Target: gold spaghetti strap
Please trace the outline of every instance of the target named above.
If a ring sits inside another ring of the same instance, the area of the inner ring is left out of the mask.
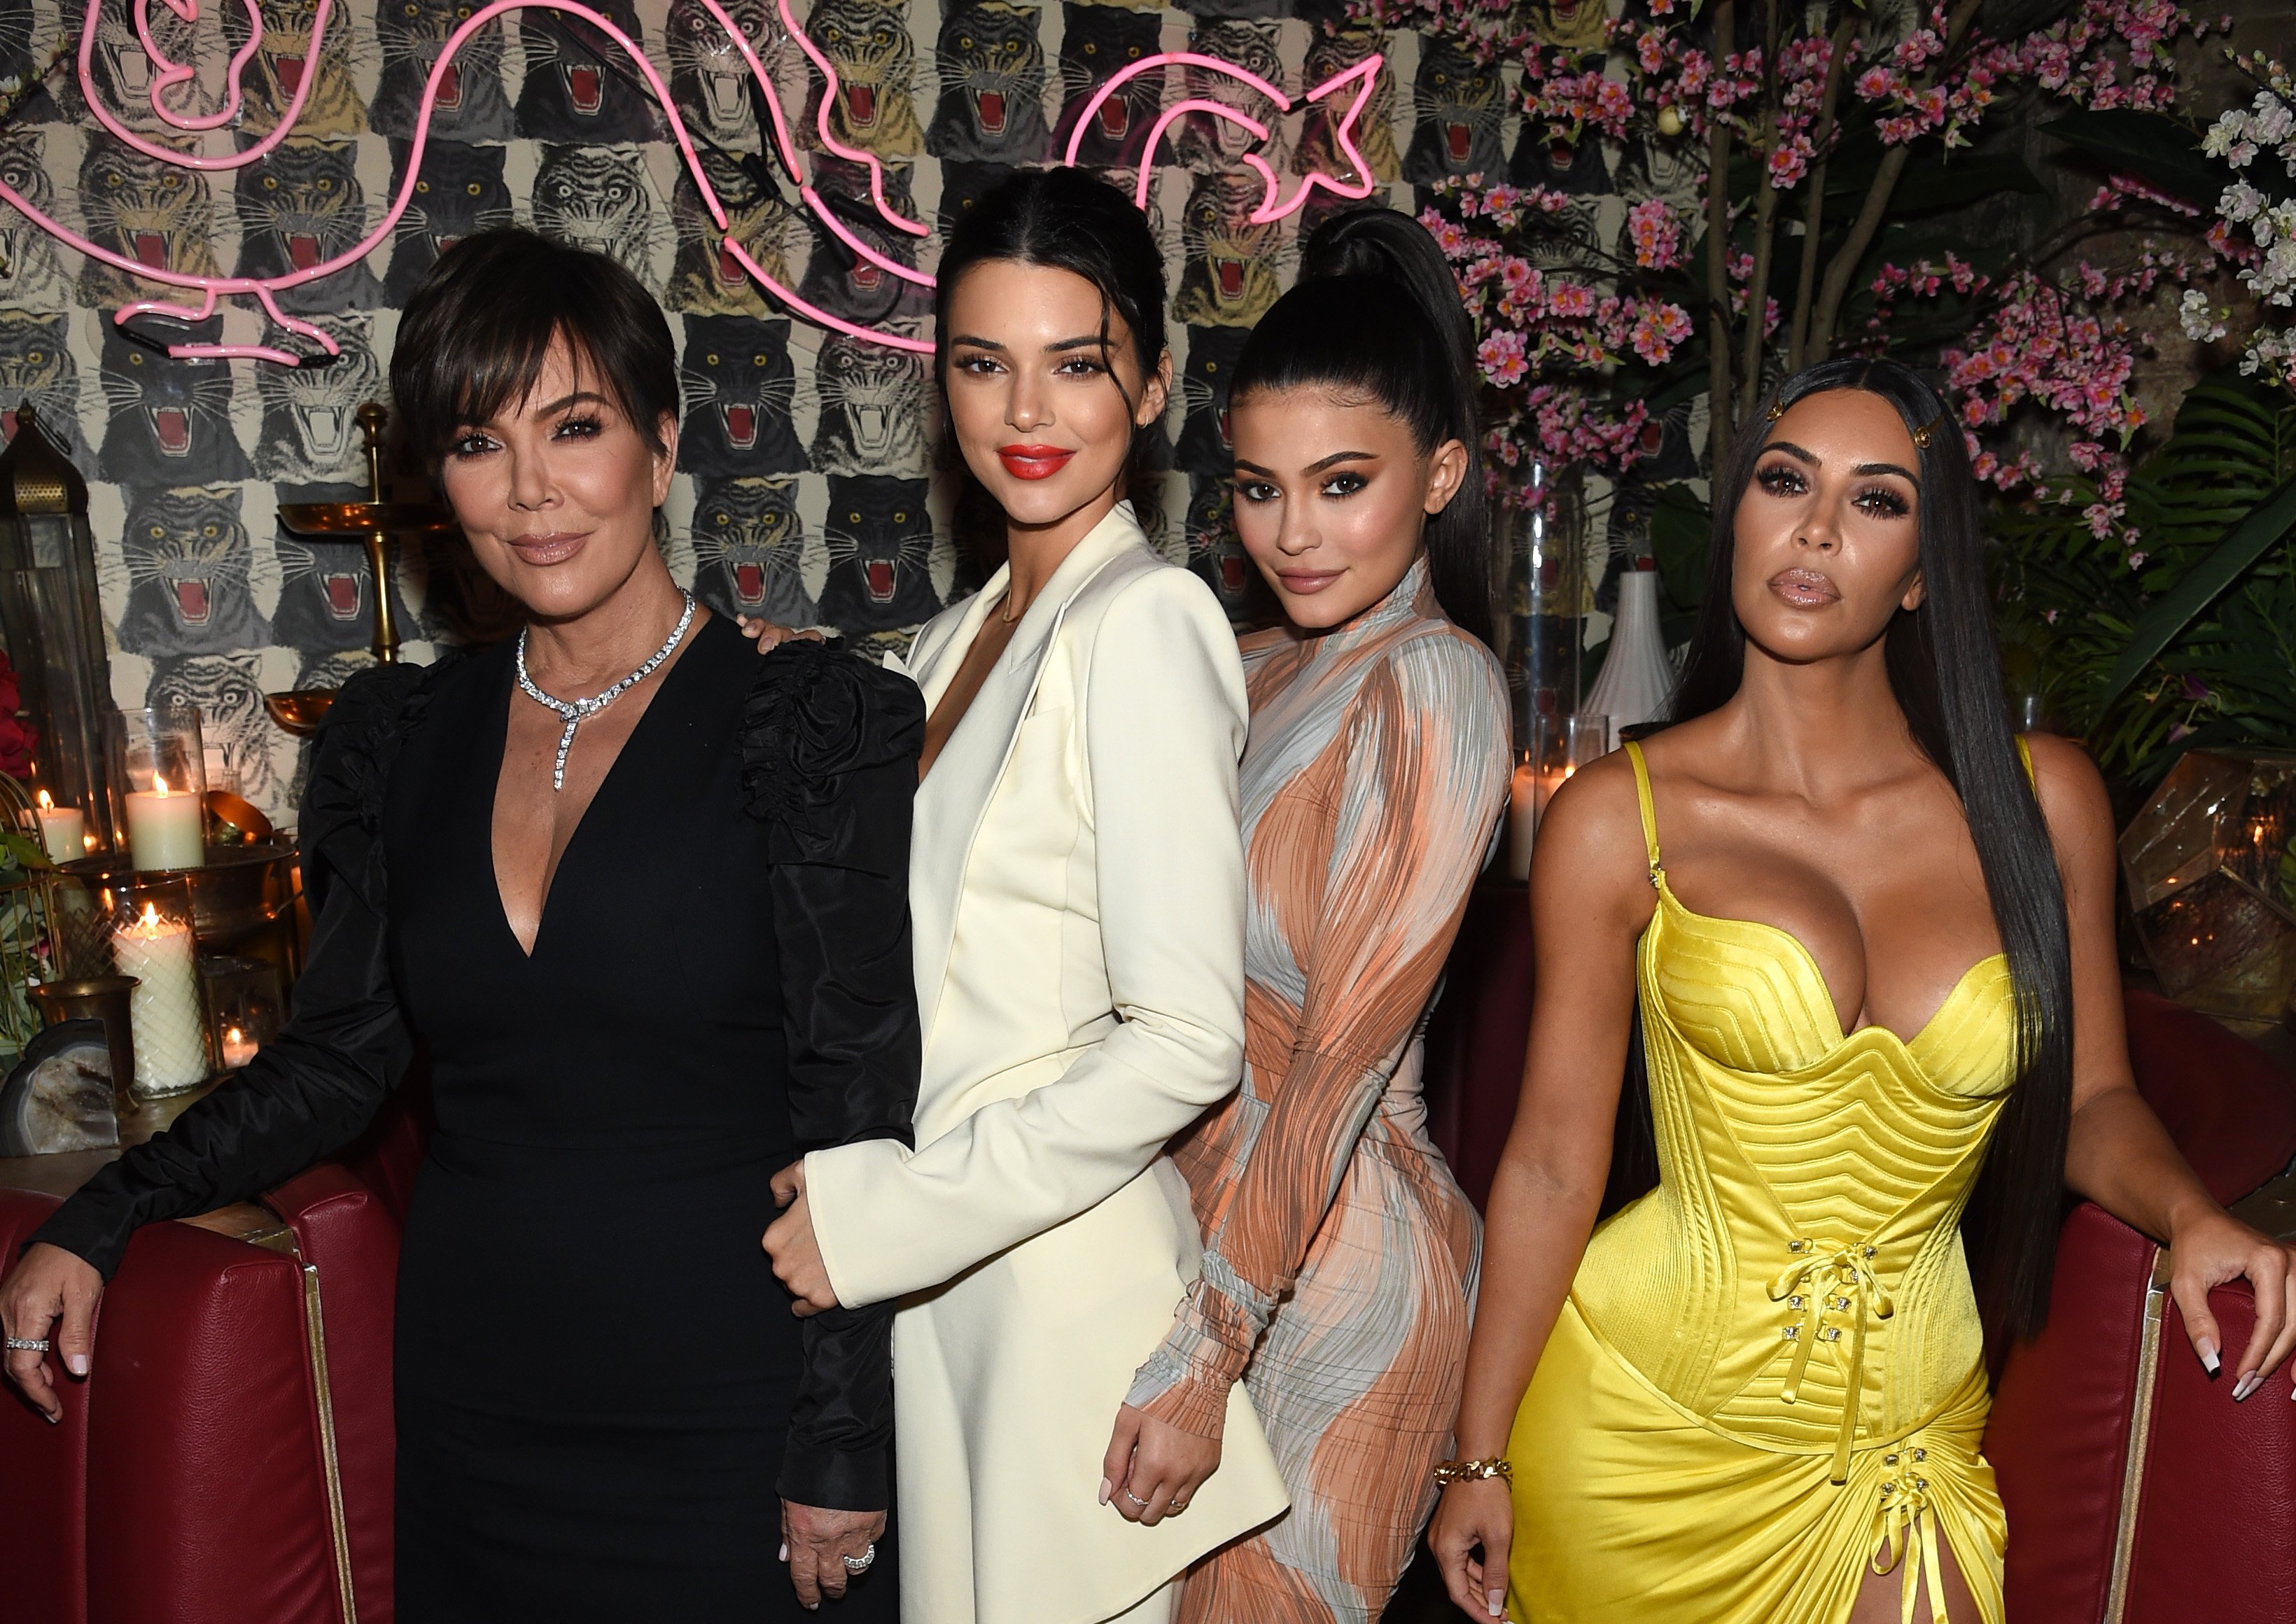
[[[1660,850],[1656,833],[1653,802],[1644,754],[1638,742],[1627,741],[1625,746],[1635,775],[1640,817],[1646,844],[1650,871],[1653,878],[1660,872]]]
[[[2038,794],[2038,783],[2032,756],[2027,738],[2021,734],[2014,736],[2015,745],[2030,786]]]

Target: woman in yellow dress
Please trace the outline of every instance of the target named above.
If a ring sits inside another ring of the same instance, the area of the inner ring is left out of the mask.
[[[2245,1399],[2290,1350],[2289,1252],[2228,1217],[2205,1193],[2135,1090],[2125,1048],[2113,934],[2114,836],[2102,780],[2078,747],[2011,731],[1990,627],[1974,488],[1959,431],[1935,393],[1896,364],[1844,360],[1811,368],[1782,383],[1721,475],[1702,614],[1668,730],[1589,767],[1556,795],[1540,831],[1531,882],[1538,980],[1521,1104],[1495,1184],[1456,1449],[1430,1538],[1455,1602],[1478,1616],[1575,1624],[1864,1624],[1867,1620],[2001,1622],[2005,1516],[1980,1448],[1988,1408],[1984,1333],[2031,1333],[2044,1316],[2064,1185],[2173,1247],[2173,1291],[2204,1366],[2221,1367],[2207,1290],[2243,1275],[2256,1289],[2257,1330],[2233,1362],[2230,1398]],[[1658,1185],[1595,1227],[1619,1123],[1652,1133]],[[1620,1099],[1638,1014],[1637,1098]]]

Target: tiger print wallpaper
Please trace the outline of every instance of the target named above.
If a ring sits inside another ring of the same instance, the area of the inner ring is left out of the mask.
[[[381,396],[398,306],[445,245],[512,222],[617,257],[660,296],[679,340],[686,427],[660,541],[676,573],[717,610],[835,625],[857,640],[894,643],[980,576],[949,537],[948,493],[934,477],[937,419],[925,358],[792,318],[727,253],[639,75],[588,26],[532,9],[488,21],[442,75],[410,209],[364,261],[281,294],[283,315],[324,329],[342,353],[327,367],[176,359],[114,329],[119,308],[168,291],[69,248],[0,203],[0,434],[29,404],[89,477],[118,701],[185,699],[206,712],[211,779],[291,823],[302,748],[264,718],[265,692],[336,685],[365,661],[376,589],[359,547],[283,535],[277,504],[364,494],[357,405]],[[1273,127],[1259,153],[1291,191],[1306,173],[1346,171],[1334,128],[1347,102],[1296,105],[1303,92],[1381,52],[1385,56],[1356,136],[1383,202],[1414,209],[1416,188],[1467,171],[1546,180],[1546,144],[1525,138],[1506,83],[1446,47],[1351,23],[1344,0],[1197,0],[1180,7],[997,0],[791,0],[791,12],[841,79],[827,118],[839,142],[880,159],[890,205],[933,229],[921,240],[848,212],[849,229],[884,259],[931,271],[947,226],[1013,167],[1060,161],[1066,149],[1130,185],[1144,158],[1154,165],[1148,209],[1168,255],[1178,388],[1158,447],[1167,473],[1144,504],[1152,532],[1237,609],[1248,578],[1228,524],[1226,387],[1244,333],[1290,282],[1300,234],[1341,201],[1324,193],[1272,226],[1250,220],[1264,192],[1240,124],[1189,112],[1145,152],[1160,111],[1187,98],[1220,102]],[[305,97],[288,137],[255,164],[203,170],[161,162],[105,131],[87,106],[70,56],[25,94],[83,16],[50,0],[0,0],[0,181],[90,241],[146,266],[221,275],[274,276],[323,263],[368,236],[408,176],[423,85],[472,0],[340,0],[313,54],[316,0],[258,0],[265,34],[243,72],[241,107],[200,137],[175,134],[152,111],[155,64],[126,0],[103,0],[90,65],[96,93],[119,125],[191,152],[245,151]],[[755,161],[771,106],[704,0],[591,0],[659,69],[738,240],[759,267],[818,308],[868,330],[929,337],[929,296],[831,235],[781,171]],[[456,542],[405,545],[390,587],[413,659],[510,629],[508,608]],[[719,0],[763,61],[820,191],[867,198],[868,171],[809,140],[825,81],[783,29],[778,0]],[[168,105],[209,117],[228,110],[226,65],[249,37],[244,1],[171,4],[147,20],[159,53],[196,69]],[[193,331],[197,339],[308,349],[240,297]],[[1588,235],[1613,242],[1624,214],[1602,155],[1570,188]],[[1244,80],[1192,63],[1152,68],[1092,106],[1095,92],[1128,65],[1171,51],[1236,65],[1294,98],[1287,114]],[[1558,44],[1600,12],[1555,4]],[[420,475],[401,470],[397,495],[422,498]]]

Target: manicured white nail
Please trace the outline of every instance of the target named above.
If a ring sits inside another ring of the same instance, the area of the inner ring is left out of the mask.
[[[2262,1385],[2263,1373],[2256,1372],[2243,1377],[2234,1389],[2233,1397],[2235,1401],[2243,1401]]]
[[[60,1423],[62,1417],[60,1413],[50,1413],[43,1412],[45,1418],[52,1424]]]
[[[2212,1341],[2203,1339],[2195,1344],[2197,1352],[2205,1369],[2212,1378],[2220,1372],[2220,1360],[2217,1348]]]
[[[780,1547],[778,1560],[785,1563],[789,1561],[789,1548],[784,1541]]]
[[[1504,1591],[1497,1589],[1492,1589],[1487,1592],[1487,1607],[1489,1616],[1495,1619],[1502,1618],[1504,1610]]]
[[[89,1357],[84,1353],[77,1353],[68,1356],[66,1362],[67,1367],[75,1376],[86,1376],[89,1369]]]
[[[1100,1505],[1106,1505],[1110,1503],[1112,1493],[1112,1482],[1104,1477],[1100,1482],[1098,1497]]]

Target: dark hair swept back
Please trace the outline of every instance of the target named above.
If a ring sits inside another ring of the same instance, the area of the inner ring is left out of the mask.
[[[552,340],[562,337],[592,386],[615,403],[655,452],[665,449],[659,425],[665,413],[676,420],[679,404],[675,345],[665,316],[648,291],[619,264],[603,255],[563,246],[524,229],[501,228],[474,234],[450,247],[426,273],[404,308],[390,365],[390,388],[410,441],[429,468],[436,472],[459,427],[485,422],[528,398],[539,378]]]
[[[1324,386],[1374,400],[1407,425],[1423,454],[1454,438],[1468,451],[1467,474],[1446,507],[1428,521],[1425,534],[1431,585],[1447,617],[1488,645],[1493,635],[1490,545],[1486,523],[1473,330],[1449,267],[1429,233],[1408,215],[1369,206],[1346,210],[1318,225],[1304,246],[1300,280],[1263,317],[1243,346],[1232,387],[1234,397],[1303,386]]]
[[[1766,443],[1768,422],[1808,396],[1834,390],[1864,390],[1889,402],[1916,438],[1922,606],[1896,613],[1885,634],[1884,658],[1892,690],[1916,743],[1946,777],[1962,801],[2012,975],[2016,1021],[2016,1078],[1962,1224],[1988,1332],[2031,1336],[2046,1319],[2062,1205],[2072,1078],[2072,1010],[2067,911],[2054,844],[2018,750],[2004,689],[1986,575],[1977,488],[1957,420],[1930,385],[1898,362],[1850,358],[1821,363],[1782,381],[1756,410],[1718,478],[1703,600],[1669,719],[1681,722],[1717,709],[1735,693],[1742,678],[1745,637],[1732,604],[1735,513]]]
[[[1101,298],[1103,362],[1113,365],[1111,316],[1122,324],[1144,380],[1153,376],[1166,351],[1164,258],[1144,215],[1119,188],[1083,169],[1060,168],[1018,172],[988,190],[951,229],[936,272],[934,377],[945,402],[952,295],[964,275],[985,262],[1004,260],[1067,271],[1091,283]],[[1149,460],[1156,436],[1135,430],[1120,488],[1136,501],[1151,496]],[[944,432],[941,444],[960,473],[964,472],[953,433]],[[981,540],[1001,547],[1002,533]],[[1117,381],[1128,407],[1136,404]]]

